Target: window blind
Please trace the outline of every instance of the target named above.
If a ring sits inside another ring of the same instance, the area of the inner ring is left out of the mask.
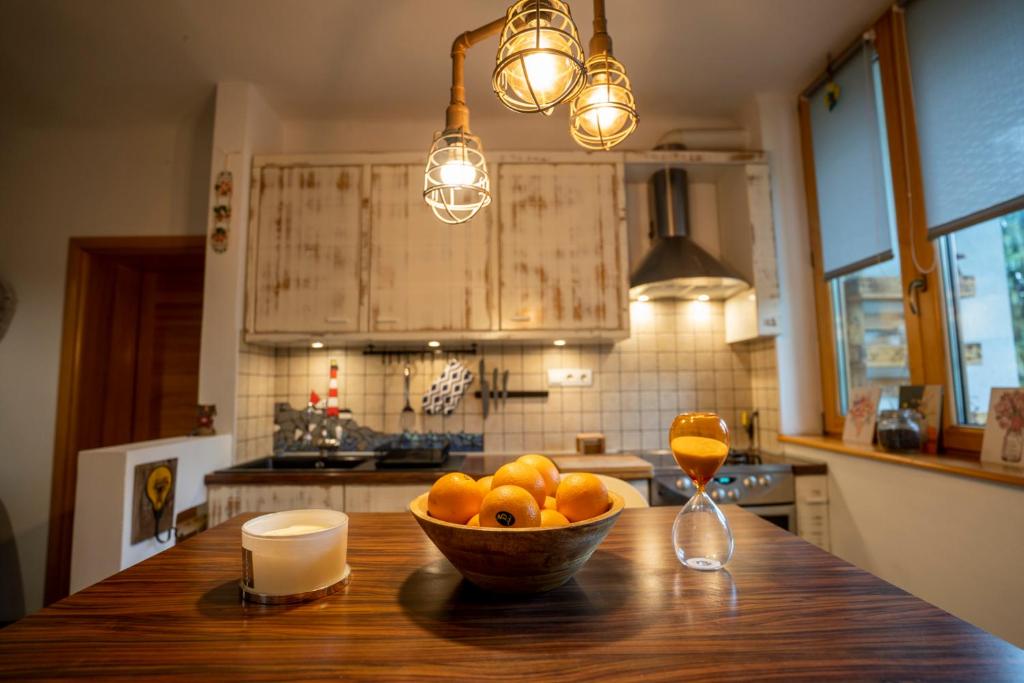
[[[906,9],[906,25],[929,236],[933,238],[1024,207],[1024,0],[915,0]]]
[[[873,47],[865,42],[831,77],[839,87],[838,101],[831,110],[826,99],[827,83],[809,94],[809,108],[822,246],[823,270],[827,280],[853,272],[893,257],[885,183],[887,158],[883,153],[884,142],[878,107],[880,94],[876,89]]]

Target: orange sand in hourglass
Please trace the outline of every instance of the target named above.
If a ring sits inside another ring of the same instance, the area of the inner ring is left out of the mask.
[[[728,445],[718,440],[706,437],[696,436],[678,436],[670,440],[670,447],[677,463],[684,472],[702,489],[722,465],[728,454]]]

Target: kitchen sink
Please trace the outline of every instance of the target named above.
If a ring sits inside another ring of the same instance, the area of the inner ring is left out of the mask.
[[[321,469],[326,470],[353,469],[372,459],[370,456],[355,456],[333,455],[324,456],[314,455],[291,455],[287,456],[272,456],[262,458],[230,467],[228,471],[264,471],[268,470],[283,471],[300,471]]]

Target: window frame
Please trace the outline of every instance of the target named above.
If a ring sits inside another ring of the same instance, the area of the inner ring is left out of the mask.
[[[909,370],[912,384],[937,384],[943,386],[942,444],[944,452],[980,453],[984,428],[958,424],[944,301],[938,245],[928,240],[921,167],[912,96],[910,66],[903,10],[899,6],[888,9],[870,28],[879,63],[896,223]],[[842,434],[845,418],[840,412],[838,366],[830,287],[823,274],[820,226],[808,95],[813,85],[799,97],[798,107],[805,194],[809,225],[823,402],[823,432],[830,434]],[[920,273],[914,262],[914,252],[923,266],[935,265],[928,273]],[[911,296],[911,285],[919,279],[924,285]]]

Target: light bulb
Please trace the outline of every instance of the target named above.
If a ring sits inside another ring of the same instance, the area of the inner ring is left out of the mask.
[[[555,89],[560,80],[563,80],[565,71],[564,66],[560,69],[559,61],[564,61],[551,54],[544,52],[540,52],[527,55],[524,59],[526,74],[530,86],[539,98],[546,99]],[[541,47],[550,47],[549,41],[542,39],[540,43]]]
[[[582,88],[585,72],[582,47],[567,5],[563,0],[519,0],[509,11],[500,42],[492,85],[500,100],[512,110],[522,112],[543,112],[548,114],[554,106],[574,96]]]
[[[622,126],[626,118],[626,112],[617,107],[607,106],[613,102],[609,87],[605,85],[596,85],[584,91],[581,95],[587,107],[583,117],[595,134],[599,131],[616,131]]]
[[[610,149],[621,142],[635,130],[637,123],[636,106],[624,68],[611,54],[601,53],[590,58],[587,63],[588,83],[570,106],[570,131],[574,139],[582,146],[589,149]]]
[[[473,185],[476,177],[476,171],[471,164],[464,159],[458,158],[453,158],[443,164],[440,169],[440,174],[442,182],[446,185],[453,185],[464,186]]]

